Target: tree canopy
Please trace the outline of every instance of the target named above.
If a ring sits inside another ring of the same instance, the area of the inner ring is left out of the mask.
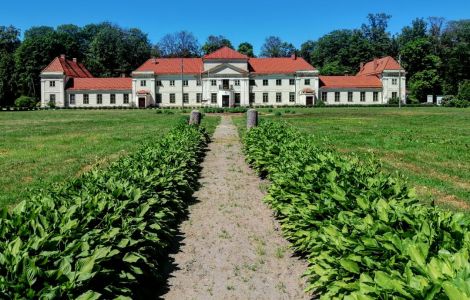
[[[203,54],[208,54],[213,52],[225,46],[233,49],[232,43],[228,39],[221,35],[216,36],[214,35],[210,35],[207,39],[204,45],[202,46],[202,50]]]

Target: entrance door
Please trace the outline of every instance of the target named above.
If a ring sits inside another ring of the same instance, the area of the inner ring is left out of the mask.
[[[145,99],[146,100],[144,97],[140,97],[138,100],[138,107],[141,108],[145,108],[145,101],[146,103]]]
[[[222,98],[222,107],[229,107],[229,99],[230,99],[228,95],[223,95]]]
[[[313,96],[307,96],[306,99],[306,105],[309,106],[313,106]]]

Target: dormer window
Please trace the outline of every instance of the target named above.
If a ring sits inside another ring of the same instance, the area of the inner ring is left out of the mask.
[[[55,81],[49,81],[50,88],[51,87],[55,87]]]

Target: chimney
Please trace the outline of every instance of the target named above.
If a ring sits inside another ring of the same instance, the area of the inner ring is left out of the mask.
[[[297,56],[296,53],[294,53],[291,55],[291,59],[293,60],[296,60]]]
[[[362,70],[364,66],[364,64],[362,61],[360,64],[360,70]]]
[[[78,63],[77,58],[73,58],[73,62]]]
[[[61,59],[66,59],[66,55],[64,54],[62,54],[60,55]]]

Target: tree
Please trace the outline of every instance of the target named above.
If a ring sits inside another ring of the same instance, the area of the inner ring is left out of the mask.
[[[333,61],[325,64],[320,68],[320,74],[325,75],[342,75],[350,73],[350,69],[342,65],[337,61]]]
[[[231,43],[228,39],[221,35],[217,36],[213,35],[210,35],[207,39],[205,43],[202,47],[202,50],[204,54],[208,54],[213,52],[225,46],[233,49],[233,47]]]
[[[303,58],[308,62],[311,63],[312,59],[312,55],[314,51],[316,46],[316,42],[311,40],[308,40],[302,44],[299,53],[299,55]]]
[[[411,26],[405,26],[397,38],[400,47],[401,46],[402,46],[417,39],[427,38],[427,23],[424,19],[420,18],[416,18],[418,19],[413,20]]]
[[[374,57],[379,57],[387,55],[392,47],[392,41],[390,35],[387,31],[388,21],[391,17],[391,16],[384,13],[378,13],[376,14],[368,14],[368,24],[362,24],[361,29],[363,33],[366,38],[371,44],[372,49],[372,53]]]
[[[437,71],[435,70],[423,70],[425,71],[420,71],[413,75],[410,79],[409,87],[410,93],[410,99],[421,102],[425,102],[427,98],[427,95],[436,95],[440,93],[441,87],[440,85],[441,81]]]
[[[240,53],[248,56],[249,57],[255,57],[254,54],[253,48],[252,44],[251,44],[247,42],[242,42],[244,43],[240,43],[238,47],[238,52],[240,52]]]
[[[441,37],[442,45],[442,52],[441,56],[443,61],[442,76],[444,79],[444,93],[456,95],[458,88],[458,83],[466,79],[469,79],[470,69],[470,20],[461,20],[459,21],[450,21],[444,30]]]
[[[263,57],[288,57],[293,54],[297,52],[296,48],[290,43],[284,42],[278,37],[274,36],[269,36],[271,37],[266,38],[265,42],[262,47],[261,50],[261,54],[259,54]]]
[[[7,27],[3,26],[0,26],[0,106],[11,105],[16,95],[15,82],[13,78],[15,69],[14,57],[13,54],[14,52],[20,44],[19,36],[20,34],[20,30],[12,26]]]
[[[158,44],[158,48],[160,49],[162,56],[167,57],[196,57],[200,56],[200,49],[198,41],[196,37],[191,33],[187,31],[181,31],[172,34],[168,34],[163,37]]]
[[[341,70],[345,73],[354,74],[359,70],[360,63],[367,61],[373,58],[370,44],[363,34],[360,30],[335,30],[317,40],[314,49],[311,55],[311,63],[322,70],[327,71],[329,75],[336,74]],[[328,65],[328,68],[323,68]]]
[[[427,70],[438,70],[441,66],[441,59],[437,56],[432,53],[432,44],[428,36],[423,38],[418,38],[410,41],[406,44],[402,46],[400,52],[402,59],[402,63],[408,74],[411,77],[416,73],[420,71]]]
[[[470,101],[470,80],[463,80],[459,85],[458,99],[461,100],[463,100]]]

